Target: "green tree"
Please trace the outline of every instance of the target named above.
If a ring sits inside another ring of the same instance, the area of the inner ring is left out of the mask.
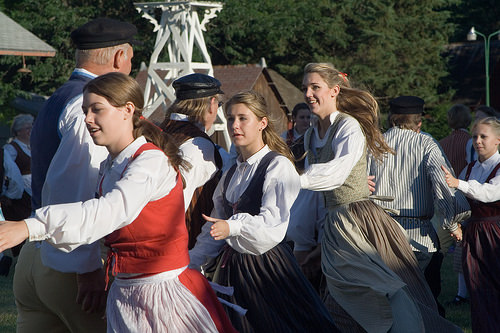
[[[0,75],[2,79],[0,85],[0,122],[10,119],[15,113],[9,105],[13,98],[26,91],[48,96],[63,83],[66,81],[74,67],[74,47],[71,42],[70,35],[71,31],[93,18],[106,16],[134,23],[140,32],[139,38],[146,43],[134,49],[133,68],[139,68],[140,61],[147,61],[153,41],[152,25],[141,17],[136,11],[132,1],[114,0],[98,1],[82,0],[78,1],[50,0],[0,0],[0,10],[22,26],[36,35],[57,50],[56,56],[48,58],[40,57],[26,57],[26,63],[32,73],[20,73],[16,71],[22,66],[22,58],[18,56],[0,56]]]
[[[487,35],[500,29],[500,5],[498,0],[464,0],[462,1],[458,1],[450,6],[449,9],[453,14],[451,20],[455,25],[454,33],[450,41],[453,42],[462,42],[466,41],[466,35],[472,26],[479,31]]]
[[[325,61],[333,63],[339,70],[346,72],[354,82],[370,90],[378,99],[382,109],[386,111],[388,100],[399,95],[416,95],[425,99],[427,106],[433,107],[443,100],[450,98],[452,92],[440,87],[441,80],[447,75],[446,62],[440,55],[453,31],[453,26],[449,21],[451,14],[447,9],[455,1],[449,0],[409,0],[396,2],[387,0],[365,1],[275,1],[225,0],[223,11],[212,21],[207,33],[207,39],[214,63],[221,64],[257,63],[261,57],[265,57],[269,66],[277,69],[294,83],[300,87],[303,66],[308,62]]]

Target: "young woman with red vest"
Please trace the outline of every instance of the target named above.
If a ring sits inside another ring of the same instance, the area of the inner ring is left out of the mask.
[[[488,117],[476,121],[472,127],[472,143],[478,155],[478,160],[472,162],[465,168],[457,179],[443,166],[446,182],[451,188],[456,188],[464,193],[470,203],[472,214],[463,231],[463,240],[460,234],[455,238],[463,243],[462,264],[466,283],[470,294],[472,327],[473,332],[496,332],[500,326],[500,273],[500,155],[498,151],[500,143],[500,121],[494,117]]]
[[[184,220],[183,183],[178,167],[183,164],[177,149],[159,129],[141,117],[144,102],[142,92],[137,82],[128,76],[120,73],[110,73],[91,80],[84,88],[83,109],[86,115],[87,127],[94,142],[109,149],[109,156],[102,164],[96,198],[89,201],[43,207],[37,210],[34,218],[26,219],[24,223],[6,222],[0,225],[0,248],[4,249],[28,237],[31,241],[46,240],[61,251],[70,251],[82,244],[89,244],[105,236],[105,244],[110,248],[106,267],[115,277],[108,294],[106,312],[108,331],[117,332],[231,332],[235,331],[206,279],[198,272],[189,268],[188,236]]]

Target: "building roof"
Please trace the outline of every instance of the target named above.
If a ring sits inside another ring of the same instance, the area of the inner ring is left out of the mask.
[[[252,89],[260,75],[264,74],[271,88],[275,88],[275,94],[281,98],[282,107],[290,112],[297,103],[303,102],[303,96],[301,91],[277,72],[269,68],[256,65],[226,65],[224,66],[213,66],[215,77],[220,80],[222,84],[221,88],[225,93],[225,97],[229,98],[238,92],[244,90]]]
[[[248,65],[235,65],[213,66],[214,76],[222,83],[221,88],[224,92],[224,99],[228,99],[239,91],[253,89],[257,81],[261,75],[265,76],[269,86],[273,89],[274,93],[281,104],[281,106],[286,112],[290,113],[294,106],[298,103],[303,102],[303,95],[301,91],[277,72],[269,68],[253,64]],[[136,79],[143,88],[147,79],[147,70],[143,70],[138,73]],[[154,122],[162,121],[164,116],[161,110],[157,110],[148,118]],[[160,77],[164,76],[163,71],[157,70]]]
[[[13,55],[36,56],[52,57],[56,55],[56,50],[42,40],[0,11],[0,55]]]

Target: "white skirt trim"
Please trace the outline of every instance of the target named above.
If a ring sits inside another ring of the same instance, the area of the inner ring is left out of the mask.
[[[187,267],[173,271],[169,271],[147,277],[132,279],[115,279],[110,289],[107,302],[107,318],[108,332],[138,332],[142,333],[151,332],[173,332],[177,333],[190,332],[218,332],[216,327],[208,311],[196,297],[180,281],[178,277]]]

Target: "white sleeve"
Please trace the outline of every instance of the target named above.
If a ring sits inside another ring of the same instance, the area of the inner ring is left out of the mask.
[[[491,179],[488,183],[480,183],[475,180],[464,181],[466,180],[459,180],[459,184],[458,189],[466,195],[467,197],[486,203],[492,202],[500,200],[500,170],[497,172],[495,177]],[[463,179],[465,177],[459,177]]]
[[[11,199],[19,199],[22,197],[24,190],[24,182],[20,171],[17,165],[13,159],[11,153],[8,152],[7,146],[11,146],[7,144],[4,148],[4,159],[3,163],[4,167],[4,175],[7,179],[6,183],[5,190],[2,194]]]
[[[307,166],[305,172],[300,176],[301,188],[317,191],[325,191],[335,189],[343,184],[362,155],[365,148],[365,138],[357,121],[351,118],[347,118],[339,127],[337,132],[332,141],[332,145],[334,153],[334,158],[326,163],[319,163]]]
[[[232,216],[227,220],[230,230],[230,236],[225,240],[229,245],[238,252],[258,255],[264,253],[279,244],[285,238],[290,216],[290,210],[300,190],[300,180],[293,164],[286,157],[278,156],[272,160],[267,169],[263,187],[262,202],[259,215],[251,215],[247,213],[238,213]],[[220,209],[220,204],[214,199],[214,206]]]
[[[82,98],[82,94],[74,99],[62,113],[59,120],[58,127],[61,137],[61,142],[50,164],[42,190],[41,206],[52,204],[67,203],[71,202],[84,201],[94,197],[97,182],[100,163],[107,157],[108,153],[105,147],[95,145],[87,130],[85,122],[85,117],[81,108]]]
[[[217,256],[226,242],[223,240],[215,240],[210,234],[210,229],[213,224],[207,221],[203,226],[201,232],[197,237],[194,248],[189,251],[190,261],[190,267],[199,270],[199,268],[206,264],[208,260]],[[225,177],[227,174],[226,172],[221,178],[215,190],[213,195],[214,207],[210,216],[216,218],[220,218],[224,219],[225,215],[220,210],[222,207],[222,191]],[[218,206],[219,212],[217,209]]]
[[[68,252],[73,250],[82,244],[89,244],[116,230],[129,224],[136,218],[149,201],[156,200],[168,194],[175,185],[176,181],[176,172],[168,163],[166,156],[160,151],[153,151],[140,155],[130,164],[121,179],[117,181],[113,189],[98,199],[92,199],[87,201],[42,207],[35,212],[34,218],[25,219],[29,230],[29,240],[46,240],[55,247],[63,251]]]
[[[195,137],[197,138],[189,139],[180,146],[184,159],[191,164],[191,168],[187,171],[181,171],[185,180],[186,186],[183,192],[184,194],[185,209],[187,210],[192,198],[194,191],[199,187],[203,185],[213,177],[217,171],[215,160],[214,144],[202,137]]]

